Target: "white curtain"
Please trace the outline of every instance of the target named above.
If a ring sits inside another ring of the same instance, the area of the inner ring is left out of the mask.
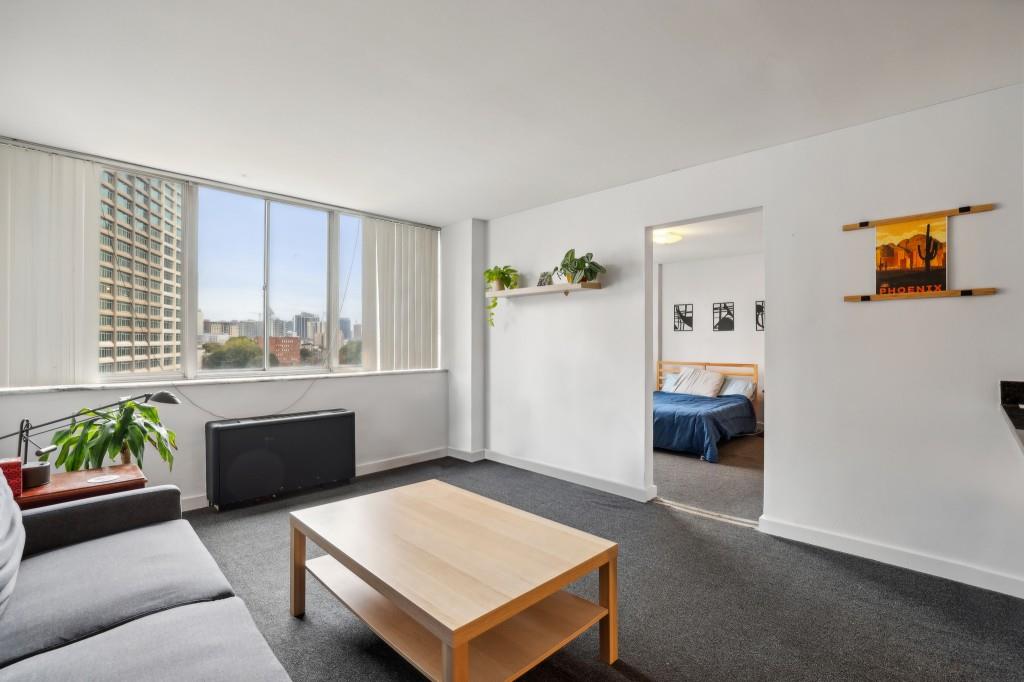
[[[98,265],[99,185],[98,168],[92,163],[0,143],[0,386],[8,387],[90,383],[98,379]]]
[[[386,220],[363,218],[363,253],[363,347],[364,367],[369,370],[387,370],[433,368],[439,365],[438,328],[438,263],[439,231]]]

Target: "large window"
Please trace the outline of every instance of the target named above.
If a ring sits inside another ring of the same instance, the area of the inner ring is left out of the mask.
[[[362,366],[363,324],[362,307],[363,251],[362,228],[360,219],[350,215],[341,215],[338,259],[340,270],[338,297],[338,366],[350,370],[359,370]]]
[[[0,143],[0,193],[11,203],[4,215],[24,217],[0,222],[0,243],[19,244],[18,258],[9,263],[11,291],[0,318],[0,387],[63,385],[163,377],[181,379],[224,374],[382,371],[438,367],[438,230],[365,215],[330,206],[239,189],[212,187],[197,180],[173,179],[158,171],[129,170],[109,163]],[[43,264],[49,274],[46,287],[38,287],[32,273]],[[33,352],[46,362],[20,361]],[[40,318],[41,308],[54,313]]]
[[[198,349],[201,370],[224,370],[327,367],[330,336],[327,326],[329,235],[330,213],[321,210],[203,187],[198,193],[198,281],[199,315],[203,326]]]
[[[197,331],[199,370],[218,370],[262,369],[264,365],[263,340],[264,303],[263,296],[264,266],[265,201],[254,197],[201,187],[198,191],[198,304],[197,321],[201,326]]]
[[[269,317],[271,321],[270,350],[281,367],[304,366],[325,366],[327,359],[328,230],[329,216],[328,212],[277,202],[269,202],[268,271]]]

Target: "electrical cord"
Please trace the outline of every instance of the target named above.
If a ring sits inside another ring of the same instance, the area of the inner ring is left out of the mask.
[[[208,415],[218,419],[236,419],[242,417],[230,417],[219,414],[208,409],[199,404],[194,400],[184,391],[180,385],[173,385],[176,392],[195,408]],[[316,378],[310,380],[304,391],[294,400],[286,406],[280,409],[270,413],[270,415],[277,415],[282,414],[290,410],[294,407],[306,397],[312,388],[320,379]]]

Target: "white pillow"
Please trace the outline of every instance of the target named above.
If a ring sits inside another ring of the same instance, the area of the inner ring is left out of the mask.
[[[752,382],[744,378],[727,376],[718,395],[742,395],[752,400],[755,388]]]
[[[717,397],[725,378],[723,374],[717,372],[695,368],[684,368],[672,392],[709,397]]]
[[[660,390],[666,392],[672,392],[681,375],[678,373],[667,373],[663,375],[662,384]]]

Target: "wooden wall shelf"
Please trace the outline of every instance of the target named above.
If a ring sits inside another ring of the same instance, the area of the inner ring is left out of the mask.
[[[843,225],[843,231],[851,231],[917,220],[924,220],[936,217],[949,217],[991,211],[997,207],[995,203],[986,204],[968,205],[946,210],[871,221],[864,221]]]
[[[990,287],[988,288],[960,289],[946,290],[934,292],[890,294],[848,295],[843,297],[845,302],[865,302],[910,299],[931,298],[945,298],[994,295],[998,292],[998,288]]]
[[[487,298],[506,298],[546,294],[562,293],[567,296],[571,292],[577,291],[598,290],[602,288],[601,282],[583,282],[585,283],[559,284],[554,284],[546,286],[536,287],[528,287],[513,289],[507,289],[487,292]]]

